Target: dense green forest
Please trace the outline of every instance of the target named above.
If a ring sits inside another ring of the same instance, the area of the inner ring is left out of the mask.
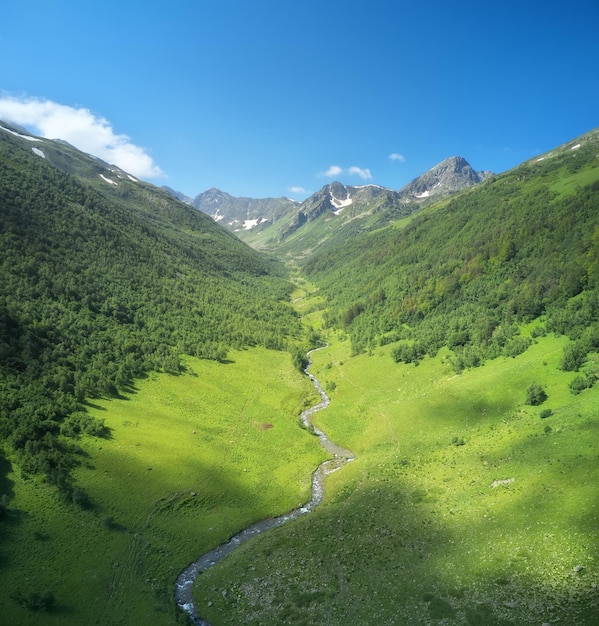
[[[72,484],[69,473],[76,460],[72,440],[82,432],[106,435],[104,427],[84,414],[85,398],[117,395],[150,370],[158,369],[175,374],[181,369],[181,353],[211,359],[225,359],[229,349],[257,345],[286,350],[288,339],[300,332],[298,319],[285,302],[290,288],[277,264],[255,252],[198,211],[176,201],[151,186],[129,180],[120,181],[118,189],[98,177],[104,166],[88,158],[86,177],[69,174],[36,155],[18,139],[2,131],[0,145],[0,436],[11,445],[24,472],[42,473],[70,498],[85,498]],[[86,162],[86,158],[68,146],[48,144],[67,163]]]
[[[378,346],[398,342],[392,353],[397,361],[417,363],[424,355],[434,355],[445,344],[453,351],[453,365],[457,372],[499,355],[515,356],[526,349],[532,339],[518,336],[518,325],[544,315],[546,323],[536,331],[566,334],[577,342],[564,358],[564,368],[578,370],[589,351],[599,349],[599,167],[597,134],[591,132],[578,147],[524,164],[411,219],[351,240],[331,251],[310,257],[303,268],[327,297],[326,324],[342,328],[351,336],[354,355]]]

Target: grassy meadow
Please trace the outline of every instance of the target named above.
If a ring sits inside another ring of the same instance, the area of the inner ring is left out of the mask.
[[[36,479],[9,472],[3,493],[10,493],[9,514],[1,527],[3,538],[0,559],[0,609],[3,623],[18,624],[38,623],[43,616],[43,624],[172,624],[186,621],[174,608],[173,585],[179,571],[198,556],[249,523],[290,509],[309,499],[312,470],[326,456],[315,439],[298,426],[298,417],[305,404],[317,398],[308,380],[293,369],[289,354],[257,348],[232,352],[226,364],[187,358],[187,372],[177,377],[155,372],[137,383],[137,390],[121,399],[96,401],[88,408],[91,414],[104,419],[111,432],[108,439],[83,438],[80,443],[85,452],[75,476],[78,483],[89,495],[93,506],[87,510],[58,501],[54,489]],[[52,593],[56,602],[53,610],[41,613],[22,607],[19,599]]]
[[[313,354],[313,372],[331,392],[331,407],[315,415],[315,422],[335,441],[356,453],[356,460],[328,478],[325,503],[315,512],[243,546],[223,563],[200,576],[195,593],[202,613],[216,626],[235,624],[399,624],[456,624],[513,626],[524,624],[599,624],[599,440],[599,387],[572,396],[567,385],[575,374],[557,369],[566,339],[549,335],[539,339],[524,353],[514,358],[502,357],[456,376],[449,364],[446,350],[416,366],[392,362],[389,345],[368,356],[351,357],[348,342],[332,341],[330,347]],[[526,389],[533,381],[543,385],[549,398],[540,406],[526,406]],[[540,418],[541,410],[552,409],[550,417]]]
[[[349,342],[340,334],[329,337],[330,346],[312,354],[313,371],[331,395],[331,405],[313,418],[332,440],[354,451],[356,460],[328,477],[325,503],[311,514],[254,539],[197,580],[195,592],[200,612],[215,626],[237,625],[446,624],[517,626],[524,624],[597,624],[599,616],[599,443],[599,386],[573,396],[568,386],[575,374],[557,368],[567,339],[550,335],[535,339],[530,349],[514,358],[500,358],[455,375],[446,349],[416,366],[395,363],[390,355],[393,344],[353,358]],[[174,624],[187,621],[173,606],[173,583],[181,568],[253,521],[292,509],[309,498],[311,473],[325,455],[315,439],[297,425],[300,411],[318,399],[307,378],[294,371],[288,354],[257,348],[231,353],[227,364],[186,358],[186,373],[176,376],[153,372],[122,399],[94,401],[88,411],[106,422],[111,434],[107,439],[83,438],[77,481],[93,502],[89,510],[60,502],[52,486],[9,470],[2,492],[10,495],[9,512],[1,527],[0,574],[0,609],[6,623],[15,624]],[[319,302],[306,282],[294,293],[295,305],[311,327],[321,332]],[[527,386],[540,383],[549,397],[540,407],[525,404]],[[56,599],[53,610],[39,613],[21,604],[49,593]]]

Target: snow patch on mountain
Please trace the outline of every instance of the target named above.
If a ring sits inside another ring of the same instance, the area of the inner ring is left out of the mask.
[[[337,210],[333,212],[335,215],[339,215],[343,210],[345,208],[353,204],[353,200],[349,194],[347,196],[345,200],[340,199],[335,197],[332,191],[330,193],[330,199],[331,203]]]
[[[384,187],[379,185],[373,184],[367,184],[365,185],[354,185],[352,186],[356,189],[362,189],[373,188],[385,190],[388,189]]]
[[[118,184],[117,182],[112,180],[109,178],[108,178],[102,174],[98,175],[106,182],[114,186],[118,186]]]
[[[1,129],[17,137],[24,139],[28,141],[36,142],[40,142],[43,140],[42,139],[29,136],[21,134],[6,128],[2,126],[0,126],[0,130]]]
[[[32,147],[32,152],[38,156],[45,159],[46,158],[44,152],[41,150],[35,147]]]

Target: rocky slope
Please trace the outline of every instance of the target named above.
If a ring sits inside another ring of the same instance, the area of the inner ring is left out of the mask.
[[[216,221],[234,231],[248,230],[258,226],[275,222],[287,213],[296,209],[298,203],[286,197],[257,199],[244,197],[235,197],[216,188],[212,188],[194,197],[191,204],[196,208],[209,215]]]
[[[479,183],[493,174],[487,171],[475,171],[463,157],[453,156],[445,160],[412,181],[400,191],[406,197],[410,197],[418,201],[422,201],[432,197],[437,199],[441,196],[448,195]]]

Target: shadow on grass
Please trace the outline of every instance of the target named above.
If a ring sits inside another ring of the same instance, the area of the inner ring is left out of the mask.
[[[83,406],[87,406],[99,411],[107,411],[107,408],[100,405],[93,403],[91,400],[87,399],[83,402]]]
[[[587,558],[582,568],[576,566],[581,557],[561,558],[535,551],[534,545],[542,545],[549,527],[521,528],[509,518],[521,519],[520,508],[539,506],[534,496],[513,499],[493,524],[485,516],[475,519],[467,512],[445,507],[444,496],[429,489],[426,498],[414,500],[409,467],[394,474],[346,488],[333,502],[309,515],[260,538],[230,562],[219,565],[220,571],[204,573],[197,586],[201,607],[210,604],[215,612],[204,615],[209,621],[215,614],[228,623],[241,623],[250,614],[263,624],[293,623],[302,624],[326,623],[332,626],[349,623],[412,624],[442,623],[475,626],[514,626],[527,623],[564,623],[588,626],[597,624],[599,601],[599,575],[592,566],[599,548],[597,533],[585,532],[587,520],[573,520],[568,530],[585,543],[582,549]],[[226,585],[229,595],[236,598],[235,606],[211,591]]]
[[[70,605],[57,601],[54,593],[50,590],[41,591],[33,589],[19,589],[13,591],[10,595],[11,600],[24,608],[30,615],[33,620],[35,615],[38,621],[43,622],[45,616],[52,616],[59,617],[63,619],[72,619],[76,612]]]
[[[0,520],[0,550],[3,544],[7,544],[14,540],[13,533],[15,526],[22,524],[31,519],[31,515],[28,512],[17,509],[10,508],[10,502],[8,508],[4,508]],[[10,568],[11,564],[11,559],[6,556],[1,550],[0,553],[0,569]]]

